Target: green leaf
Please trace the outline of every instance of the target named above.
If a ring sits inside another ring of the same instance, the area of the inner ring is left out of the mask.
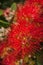
[[[41,51],[39,56],[38,54],[37,57],[37,64],[39,65],[43,65],[43,51]]]
[[[16,7],[16,3],[13,3],[11,6],[11,10],[16,10],[17,6]]]
[[[10,24],[11,23],[1,20],[0,21],[0,27],[4,26],[2,27],[8,27]]]
[[[37,65],[42,65],[38,62],[37,60]]]
[[[3,10],[0,10],[0,17],[3,13]]]

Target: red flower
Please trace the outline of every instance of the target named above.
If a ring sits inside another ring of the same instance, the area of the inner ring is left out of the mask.
[[[18,55],[21,51],[21,56],[24,57],[24,56],[29,54],[34,53],[37,51],[39,51],[40,47],[40,46],[39,42],[42,41],[43,37],[42,34],[43,36],[43,31],[42,33],[43,29],[43,27],[42,29],[43,25],[38,22],[37,24],[38,19],[40,16],[40,12],[39,12],[41,9],[39,4],[38,6],[38,2],[34,2],[30,3],[28,2],[27,4],[27,2],[23,5],[22,6],[22,7],[17,9],[14,20],[17,21],[15,23],[11,25],[11,31],[9,33],[7,41],[8,41],[8,45],[9,45],[16,50],[14,52],[16,55],[17,57]],[[37,19],[37,20],[36,21],[36,19]],[[32,22],[33,22],[33,23],[32,24]]]
[[[17,57],[18,53],[20,53],[21,50],[21,55],[22,57],[26,55],[27,53],[27,55],[31,53],[36,53],[34,52],[39,51],[40,47],[39,41],[40,43],[40,38],[42,38],[42,36],[41,36],[43,33],[42,34],[42,29],[37,27],[35,27],[35,23],[33,26],[33,24],[29,25],[28,23],[28,26],[25,26],[25,22],[22,26],[22,21],[19,25],[15,26],[15,24],[12,25],[10,33],[9,33],[7,41],[8,41],[8,45],[9,45],[13,48],[14,48],[15,51],[13,52],[17,54],[16,55]],[[38,36],[39,36],[39,37],[38,38]]]
[[[12,65],[15,65],[13,63],[15,63],[15,61],[20,60],[21,58],[24,58],[26,55],[29,55],[29,54],[35,54],[36,52],[40,51],[40,47],[42,47],[40,45],[41,40],[43,42],[43,24],[40,22],[43,21],[43,19],[40,17],[41,6],[40,5],[38,5],[38,2],[34,2],[32,1],[32,3],[29,2],[28,3],[26,2],[24,3],[24,5],[23,4],[21,8],[19,6],[16,12],[15,12],[15,16],[14,19],[16,22],[13,23],[13,24],[11,24],[11,31],[8,34],[7,40],[6,43],[7,45],[6,45],[7,47],[5,47],[7,53],[8,53],[7,56],[4,57],[3,64],[5,62],[6,65],[9,65],[12,64]],[[3,48],[0,48],[0,51],[1,51],[1,49],[3,50]],[[8,49],[7,47],[9,47]],[[9,49],[10,48],[10,50]],[[3,47],[3,46],[2,46]],[[7,48],[7,49],[6,49]],[[9,52],[10,51],[10,52]]]
[[[38,19],[36,18],[40,17],[41,13],[40,13],[42,10],[42,5],[38,2],[36,1],[31,3],[27,1],[27,2],[24,3],[24,6],[23,4],[21,8],[18,7],[18,9],[16,13],[16,17],[17,15],[16,20],[16,21],[20,22],[24,21],[31,22],[35,20],[33,19]]]

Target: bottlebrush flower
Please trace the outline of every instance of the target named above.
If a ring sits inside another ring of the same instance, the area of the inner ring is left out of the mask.
[[[31,2],[37,2],[43,5],[43,0],[30,0],[32,1],[28,0],[25,0],[25,1],[33,3]]]
[[[20,51],[21,52],[21,56],[24,57],[24,56],[35,52],[39,50],[40,49],[40,45],[39,42],[42,41],[43,37],[42,34],[43,34],[42,30],[43,32],[43,28],[41,27],[42,23],[41,25],[40,23],[35,21],[36,18],[38,20],[39,15],[40,17],[41,5],[38,5],[38,2],[32,2],[32,3],[31,5],[28,1],[28,5],[27,3],[24,3],[24,6],[23,4],[21,8],[18,7],[17,11],[15,13],[14,21],[17,21],[13,23],[15,24],[12,24],[11,29],[10,33],[9,31],[7,42],[8,40],[8,45],[9,45],[13,48],[14,48],[15,51],[14,52],[16,55],[17,57]],[[31,23],[32,22],[34,23]],[[39,24],[39,25],[38,26],[38,24]]]
[[[32,22],[34,19],[38,19],[38,17],[40,17],[41,14],[40,12],[42,11],[42,8],[41,8],[43,5],[42,5],[36,1],[36,2],[33,2],[31,3],[27,1],[27,2],[24,3],[24,5],[22,5],[22,7],[20,8],[19,6],[17,10],[16,15],[15,15],[16,17],[13,19],[17,21],[20,22],[20,21],[27,21],[28,22],[29,21],[29,22]],[[40,18],[39,19],[40,19]]]
[[[15,24],[12,25],[11,30],[9,33],[7,40],[8,45],[9,45],[13,48],[14,48],[15,51],[13,52],[16,53],[16,57],[21,50],[21,56],[24,56],[29,54],[34,53],[37,51],[39,51],[40,47],[40,42],[39,44],[40,38],[39,40],[37,36],[39,35],[39,39],[41,35],[39,34],[39,30],[41,34],[41,31],[40,30],[37,26],[36,28],[34,24],[34,27],[31,23],[31,25],[28,24],[28,26],[25,26],[25,22],[22,26],[22,24],[20,24],[16,26],[15,25]],[[36,32],[33,31],[32,33],[31,29],[36,30]],[[21,21],[21,23],[22,23],[22,22]],[[34,33],[33,34],[33,32],[34,32]],[[42,34],[43,34],[43,33],[42,32]],[[36,35],[36,36],[35,37],[35,35]]]
[[[9,55],[6,56],[8,56],[4,62],[8,63],[6,64],[8,65],[12,64],[13,65],[13,63],[17,62],[16,61],[21,59],[22,58],[23,59],[26,55],[33,54],[41,50],[40,49],[41,47],[39,41],[40,43],[40,39],[37,39],[41,37],[42,39],[43,37],[40,35],[43,34],[42,30],[43,30],[42,28],[41,30],[41,28],[36,26],[36,24],[26,24],[26,21],[25,23],[24,21],[22,26],[22,22],[17,24],[12,24],[11,26],[11,30],[8,35],[6,43],[7,43],[7,45],[13,49],[13,53],[12,51]],[[10,59],[12,60],[10,62],[9,58]],[[9,57],[10,54],[10,58]],[[8,57],[8,61],[7,59]],[[16,21],[16,23],[17,23],[17,22]],[[39,36],[39,37],[38,38],[38,36]]]
[[[1,55],[3,50],[6,46],[6,42],[2,41],[0,41],[0,55]]]
[[[5,47],[5,52],[7,52],[7,55],[6,53],[4,57],[3,64],[5,61],[5,65],[14,65],[15,63],[15,61],[17,61],[21,59],[24,59],[24,57],[30,55],[31,53],[31,55],[36,53],[36,52],[40,51],[41,46],[40,45],[41,40],[43,43],[43,24],[39,22],[40,16],[41,6],[36,3],[38,2],[31,2],[33,3],[27,2],[29,3],[24,3],[24,5],[22,5],[21,9],[19,6],[18,8],[16,12],[15,11],[15,16],[13,22],[13,24],[11,24],[11,29],[8,34],[7,37],[6,42],[7,46],[6,44],[7,47]],[[11,58],[11,62],[10,60]],[[9,53],[9,51],[10,51],[10,52]],[[2,53],[2,55],[3,55],[3,54]]]

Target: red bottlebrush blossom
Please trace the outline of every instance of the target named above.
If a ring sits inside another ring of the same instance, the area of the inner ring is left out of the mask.
[[[31,0],[33,2],[29,3],[31,2],[25,2],[24,5],[21,6],[21,9],[19,6],[16,12],[15,13],[14,21],[16,21],[12,23],[14,24],[11,24],[11,31],[9,31],[6,42],[6,45],[5,43],[1,46],[0,50],[0,54],[1,53],[3,54],[1,55],[3,58],[3,65],[5,62],[5,65],[14,65],[15,63],[15,61],[22,59],[27,55],[31,54],[35,54],[36,52],[40,50],[41,46],[40,45],[41,40],[43,43],[43,23],[42,25],[43,21],[42,23],[43,19],[43,17],[42,19],[43,15],[42,17],[39,16],[43,13],[41,13],[42,8],[41,10],[42,3],[40,6],[37,1],[35,2],[34,2]]]
[[[8,35],[7,41],[8,45],[12,47],[14,50],[14,54],[17,58],[18,54],[22,57],[19,58],[23,57],[22,58],[26,55],[34,53],[37,51],[39,51],[40,47],[40,46],[39,42],[42,41],[43,37],[42,34],[43,36],[43,27],[42,29],[43,25],[36,21],[37,18],[37,21],[40,15],[41,7],[41,5],[38,5],[38,2],[33,2],[32,4],[28,3],[29,4],[25,3],[24,6],[23,4],[21,8],[18,8],[15,14],[14,20],[17,21],[15,23],[11,25],[11,30]],[[21,54],[18,53],[22,52],[21,53]],[[31,23],[32,22],[34,23]],[[41,25],[42,25],[42,26],[41,27]]]
[[[19,24],[20,25],[15,26],[15,24],[11,25],[14,27],[12,27],[10,32],[8,36],[8,45],[9,45],[13,48],[14,48],[15,51],[13,52],[16,53],[16,57],[21,50],[21,56],[25,56],[27,54],[28,56],[29,53],[33,53],[37,51],[39,51],[40,47],[39,41],[41,40],[37,38],[39,38],[42,37],[41,34],[42,30],[41,32],[40,29],[37,27],[35,28],[35,24],[32,28],[32,23],[31,26],[27,25],[29,26],[25,26],[25,22],[23,25]],[[33,28],[33,32],[30,30]],[[34,32],[34,30],[36,30],[36,32]],[[21,21],[21,23],[22,23],[22,22]],[[40,33],[39,34],[39,32],[40,32]],[[42,34],[43,34],[43,33],[42,32]],[[40,37],[38,37],[38,36],[39,36]]]
[[[15,65],[15,61],[16,59],[13,54],[10,54],[5,57],[4,58],[2,64],[9,65]]]
[[[25,4],[24,2],[24,6],[23,4],[21,8],[19,7],[16,14],[17,17],[13,19],[17,19],[15,20],[19,22],[24,21],[26,21],[29,22],[27,21],[32,22],[35,18],[36,20],[39,16],[40,17],[42,9],[41,7],[43,6],[43,5],[42,5],[36,1],[37,2],[33,2],[31,3],[27,1]],[[39,17],[39,19],[40,19],[40,18]]]
[[[0,41],[0,56],[2,54],[3,50],[6,46],[6,42],[2,41],[1,43]]]
[[[28,0],[25,0],[25,1],[33,3],[31,2],[37,2],[43,5],[43,0],[30,0],[32,1]]]

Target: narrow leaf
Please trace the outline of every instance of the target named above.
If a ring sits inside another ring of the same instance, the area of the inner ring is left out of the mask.
[[[17,6],[16,8],[16,3],[13,3],[11,6],[12,11],[13,10],[16,10]]]
[[[3,13],[3,10],[0,10],[0,17]]]

